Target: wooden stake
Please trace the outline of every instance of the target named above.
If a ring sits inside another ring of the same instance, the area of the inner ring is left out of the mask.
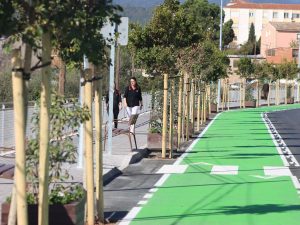
[[[51,99],[50,76],[51,76],[50,65],[42,68],[41,94],[40,105],[40,141],[39,171],[39,187],[38,210],[38,225],[48,225],[49,221],[48,202],[49,172],[49,134],[50,112]],[[42,53],[42,63],[45,64],[51,62],[51,44],[50,33],[44,33],[42,36],[42,44],[43,48]]]
[[[25,110],[24,91],[24,82],[22,73],[15,70],[12,73],[13,98],[14,106],[14,126],[16,134],[15,137],[16,162],[15,171],[15,190],[17,206],[17,220],[18,224],[24,225],[28,225],[27,204],[26,197],[26,193],[25,154],[25,125],[26,127],[25,115],[24,108]],[[12,65],[13,69],[18,69],[22,68],[22,65],[20,57],[20,49],[14,49],[12,52]]]
[[[194,79],[192,79],[191,84],[191,93],[190,91],[191,96],[190,98],[191,102],[190,107],[191,105],[190,109],[190,113],[191,123],[192,131],[194,134],[194,128],[195,122],[194,124],[195,119],[194,112],[195,96],[195,88]]]
[[[177,147],[179,150],[179,148],[181,141],[182,124],[182,98],[183,86],[182,88],[183,84],[183,78],[181,74],[179,82],[179,88],[178,105],[178,121],[177,128],[178,132],[177,141]]]
[[[95,93],[95,124],[96,136],[95,141],[96,163],[96,194],[97,212],[98,218],[101,223],[104,223],[104,207],[103,186],[103,155],[102,126],[103,121],[102,120],[102,94],[103,96],[102,87],[102,79],[95,81],[95,89],[94,87]],[[99,71],[97,70],[96,72],[99,77]]]
[[[87,199],[87,225],[94,225],[94,217],[95,219],[94,210],[94,171],[93,164],[94,166],[93,151],[93,121],[91,117],[89,120],[85,122],[85,127],[84,125],[85,133],[85,155],[86,177]],[[91,114],[92,114],[92,82],[88,81],[91,80],[92,76],[91,70],[87,69],[85,72],[85,78],[88,82],[85,83],[84,90],[84,103],[85,105],[88,109]]]
[[[198,88],[197,93],[198,91],[197,102],[197,131],[200,131],[200,125],[201,117],[200,119],[201,115],[201,94],[200,85],[198,82]]]
[[[230,110],[230,87],[229,80],[227,80],[227,109]]]
[[[174,109],[173,102],[175,91],[175,85],[174,80],[171,80],[171,85],[170,102],[170,109],[169,126],[169,149],[170,153],[169,154],[169,158],[172,158],[173,146],[174,128],[173,130],[174,122]]]
[[[187,74],[186,83],[187,90],[186,107],[186,135],[185,133],[186,137],[186,141],[190,140],[189,139],[190,131],[189,133],[190,123],[190,118],[189,114],[190,104],[190,91],[191,93],[190,87],[191,89],[190,79],[188,75]]]
[[[270,106],[270,101],[272,86],[271,88],[271,83],[269,80],[269,90],[267,98],[268,106]]]
[[[257,99],[256,106],[258,109],[259,105],[259,95],[260,97],[259,93],[260,95],[259,85],[259,81],[257,78]]]
[[[166,153],[167,131],[167,124],[168,106],[168,75],[166,72],[164,75],[164,91],[163,108],[163,120],[162,137],[162,158],[164,158],[166,157]]]
[[[287,99],[288,89],[287,84],[287,80],[285,80],[285,104],[287,104]]]
[[[242,107],[242,85],[243,84],[239,83],[239,103],[241,109]]]

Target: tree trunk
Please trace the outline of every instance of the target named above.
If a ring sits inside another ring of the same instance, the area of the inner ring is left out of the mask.
[[[96,134],[95,141],[96,163],[96,194],[97,212],[98,218],[101,223],[104,223],[104,207],[103,186],[103,150],[102,145],[103,147],[102,136],[102,122],[103,124],[102,117],[102,94],[103,96],[102,89],[102,78],[95,82],[95,89],[94,87],[95,93],[95,128]],[[97,69],[96,67],[96,73],[98,77],[100,76],[98,67]]]
[[[172,158],[173,146],[173,141],[174,131],[173,127],[174,123],[174,109],[173,102],[175,89],[175,85],[174,80],[171,80],[171,85],[170,102],[170,109],[169,126],[169,149],[170,151],[169,158]]]
[[[167,129],[167,125],[168,107],[168,74],[165,73],[164,76],[164,91],[163,108],[163,120],[162,137],[162,158],[165,158],[166,156],[166,149]]]
[[[84,125],[85,133],[85,155],[86,175],[86,179],[87,199],[87,225],[94,225],[94,172],[93,164],[94,166],[93,151],[93,121],[91,117],[89,120],[85,122],[85,127]],[[87,81],[85,84],[84,89],[84,103],[85,105],[88,109],[91,115],[92,115],[92,82]],[[85,72],[85,80],[91,80],[92,76],[91,70],[87,69]]]
[[[181,140],[181,136],[182,122],[182,95],[183,89],[182,91],[183,87],[182,88],[183,84],[183,78],[181,74],[179,82],[179,89],[178,106],[178,121],[177,128],[178,132],[177,143],[177,148],[179,149],[180,144]]]
[[[48,225],[49,221],[48,198],[49,176],[49,137],[50,115],[51,96],[50,77],[51,73],[50,66],[42,67],[41,95],[40,104],[40,140],[39,147],[40,145],[39,168],[39,187],[38,210],[38,225]],[[43,48],[42,53],[42,63],[45,64],[51,62],[51,44],[50,33],[46,33],[42,35],[42,44]]]
[[[17,218],[18,224],[27,225],[28,223],[26,193],[25,154],[25,135],[26,131],[25,110],[25,106],[24,91],[25,93],[23,75],[21,72],[14,70],[12,73],[13,99],[14,105],[14,126],[16,134],[15,137],[16,163],[15,170],[15,190],[17,206],[17,212],[18,210]],[[18,69],[22,68],[20,56],[21,52],[20,49],[14,49],[12,52],[12,69]]]

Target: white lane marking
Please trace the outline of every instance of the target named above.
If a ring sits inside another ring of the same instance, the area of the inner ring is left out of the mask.
[[[215,116],[215,117],[202,132],[198,135],[197,139],[193,141],[193,142],[189,147],[184,154],[183,154],[177,159],[173,165],[179,165],[186,156],[187,156],[187,152],[191,151],[194,146],[199,140],[206,132],[208,129],[213,123],[223,112],[220,113]],[[132,220],[133,220],[141,209],[141,207],[134,207],[134,208],[130,210],[130,211],[127,215],[119,224],[120,225],[129,225]],[[170,175],[171,174],[165,174],[156,182],[157,183],[153,186],[158,187],[162,186],[165,181],[167,180]]]
[[[196,163],[191,163],[188,165],[207,165],[211,166],[215,165],[210,163],[204,162],[194,162]]]
[[[211,173],[209,174],[216,175],[237,175],[238,173],[238,166],[231,166],[225,165],[227,166],[221,165],[214,165],[211,170]]]
[[[135,207],[133,208],[132,208],[128,214],[127,213],[126,217],[121,220],[119,224],[118,222],[118,225],[129,225],[130,223],[136,216],[140,211],[143,208],[141,207]]]
[[[153,194],[148,193],[146,194],[145,194],[143,198],[148,199],[149,199],[153,197]]]
[[[188,166],[189,165],[165,165],[161,167],[156,173],[159,174],[181,174],[185,172]]]
[[[290,167],[277,167],[267,166],[262,167],[264,168],[264,172],[265,176],[278,176],[276,177],[283,176],[292,176],[292,174],[289,168]]]
[[[158,187],[162,186],[165,181],[167,180],[170,175],[171,174],[164,174],[156,183],[154,186],[154,187]]]
[[[291,161],[293,165],[299,167],[299,163],[298,162],[291,152],[288,147],[285,143],[281,137],[278,133],[276,129],[269,118],[268,117],[267,113],[262,113],[261,115],[264,122],[272,138],[274,144],[283,162],[284,166],[288,167],[290,164],[284,156],[284,154],[288,154],[289,158],[291,158]],[[299,190],[300,188],[300,183],[297,177],[291,175],[291,178],[294,185],[297,190]],[[282,141],[276,141],[276,139],[278,139]],[[289,168],[290,174],[292,174]],[[275,137],[276,134],[276,138]]]
[[[185,152],[185,153],[180,156],[175,162],[174,165],[179,165],[182,161],[188,154],[189,150],[190,152],[199,140],[200,141],[199,139],[201,139],[210,127],[214,122],[223,112],[222,112],[218,114],[217,114],[214,118],[207,126],[198,136],[188,148]]]
[[[158,188],[153,188],[149,190],[150,193],[154,193],[158,191]]]
[[[300,184],[298,178],[295,176],[291,176],[292,181],[294,185],[298,191],[299,193],[300,189]]]
[[[279,177],[277,176],[268,176],[254,175],[249,175],[256,178],[265,179],[271,179]]]
[[[143,200],[142,200],[138,202],[138,205],[144,205],[149,201]]]

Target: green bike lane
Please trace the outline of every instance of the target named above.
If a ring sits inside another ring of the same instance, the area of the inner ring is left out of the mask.
[[[188,225],[194,224],[205,225],[273,225],[300,224],[300,198],[290,176],[266,176],[264,168],[269,168],[269,172],[276,172],[276,168],[284,166],[266,126],[261,117],[262,112],[292,108],[299,108],[300,105],[291,105],[256,109],[238,110],[221,113],[212,123],[203,136],[199,138],[187,154],[176,163],[186,168],[183,173],[165,175],[165,181],[151,192],[141,205],[135,208],[134,216],[122,224],[141,225],[173,225],[177,224]]]

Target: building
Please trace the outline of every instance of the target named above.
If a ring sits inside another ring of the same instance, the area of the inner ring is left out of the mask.
[[[255,27],[255,32],[257,40],[260,38],[262,30],[265,25],[270,22],[285,22],[289,23],[296,22],[300,22],[300,4],[284,4],[262,3],[255,3],[249,2],[245,0],[233,0],[224,7],[225,15],[225,22],[231,19],[233,20],[233,28],[235,35],[234,44],[239,45],[244,44],[248,39],[251,23],[253,23]]]
[[[264,26],[262,30],[261,39],[261,55],[267,58],[267,62],[280,63],[285,59],[289,61],[297,59],[298,55],[298,46],[299,44],[297,38],[297,34],[300,33],[300,22],[270,22]]]

